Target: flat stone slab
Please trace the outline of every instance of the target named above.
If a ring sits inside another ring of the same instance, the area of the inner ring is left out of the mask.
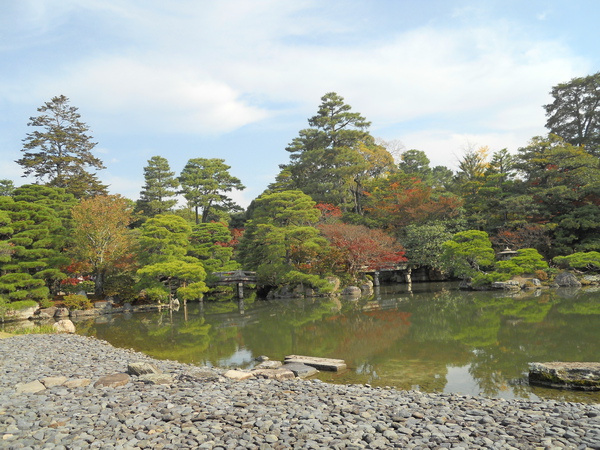
[[[345,361],[340,359],[334,359],[315,357],[304,356],[296,355],[289,355],[285,357],[285,364],[294,363],[298,363],[308,365],[320,370],[329,371],[338,371],[343,370],[347,368]]]
[[[50,388],[63,385],[67,380],[67,378],[63,376],[57,376],[53,377],[46,377],[40,380],[40,381],[46,388]]]
[[[102,377],[97,381],[95,382],[94,387],[112,387],[112,388],[126,385],[130,380],[130,376],[125,373],[118,373]]]
[[[537,363],[529,363],[529,381],[531,384],[564,389],[587,390],[600,390],[600,362],[557,362]]]
[[[44,390],[47,388],[38,380],[34,380],[34,381],[27,383],[20,383],[16,385],[16,392],[19,393],[36,393]]]
[[[253,377],[254,376],[252,373],[235,370],[228,370],[228,371],[224,373],[224,377],[228,378],[233,380],[240,381],[246,380]]]
[[[288,363],[284,365],[283,364],[282,368],[292,371],[296,377],[301,378],[306,378],[314,375],[320,372],[316,368],[305,364],[299,363]]]

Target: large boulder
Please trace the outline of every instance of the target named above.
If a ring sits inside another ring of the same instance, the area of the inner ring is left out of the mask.
[[[345,296],[354,297],[359,297],[363,294],[360,288],[356,286],[347,286],[341,293],[341,295]]]
[[[72,334],[76,332],[76,330],[75,326],[71,320],[67,319],[61,319],[53,324],[52,326],[56,333],[70,333]]]
[[[4,321],[12,321],[27,320],[33,318],[35,318],[35,314],[38,309],[38,305],[29,307],[18,310],[7,310],[4,317]]]
[[[585,390],[600,390],[600,362],[549,362],[545,363],[529,363],[529,379],[530,383],[555,388]]]
[[[579,281],[575,276],[575,275],[569,272],[561,272],[556,276],[554,281],[558,286],[565,287],[580,287],[583,285]]]

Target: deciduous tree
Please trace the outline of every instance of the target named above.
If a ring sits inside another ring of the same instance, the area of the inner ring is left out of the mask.
[[[339,224],[323,224],[318,227],[332,246],[340,250],[339,255],[341,262],[340,268],[349,273],[353,278],[357,277],[358,272],[366,270],[378,270],[386,268],[392,268],[399,263],[407,261],[403,247],[396,239],[380,230],[367,228],[361,225]]]
[[[71,252],[76,261],[85,263],[94,277],[96,295],[104,295],[104,284],[107,274],[112,270],[133,251],[133,243],[129,226],[133,220],[132,213],[132,202],[118,195],[110,195],[106,196],[96,196],[83,200],[71,210],[74,222],[74,234],[76,245],[72,247]]]

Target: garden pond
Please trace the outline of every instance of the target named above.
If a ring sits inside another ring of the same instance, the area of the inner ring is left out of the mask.
[[[279,361],[291,354],[344,359],[350,368],[342,373],[322,372],[317,376],[324,381],[335,383],[357,383],[434,392],[456,393],[518,399],[554,399],[564,401],[600,402],[600,392],[561,391],[530,386],[527,381],[528,363],[554,361],[600,361],[600,288],[548,289],[515,293],[462,291],[453,283],[414,283],[411,290],[404,284],[381,286],[372,297],[358,299],[324,298],[262,300],[251,297],[241,301],[207,301],[189,304],[178,311],[110,315],[75,322],[77,333],[103,339],[118,347],[132,348],[158,359],[169,359],[191,364],[243,369],[254,367],[256,356],[263,355]]]

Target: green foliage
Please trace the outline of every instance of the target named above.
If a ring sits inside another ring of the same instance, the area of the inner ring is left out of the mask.
[[[12,195],[12,194],[15,189],[15,187],[13,181],[8,179],[0,179],[0,196],[8,196]]]
[[[553,262],[562,268],[571,268],[588,271],[599,272],[600,270],[600,253],[595,251],[590,252],[579,252],[565,256],[558,256],[553,258]]]
[[[135,287],[138,280],[134,273],[127,271],[119,271],[109,275],[106,279],[104,285],[104,293],[106,296],[117,297],[122,301],[133,301],[138,298],[139,292]]]
[[[23,301],[18,301],[12,302],[7,304],[7,308],[11,310],[16,311],[33,307],[38,306],[37,302],[33,300],[21,300]]]
[[[451,239],[453,234],[449,229],[448,225],[442,222],[420,225],[413,224],[406,227],[401,235],[400,240],[406,251],[406,256],[410,264],[415,267],[424,266],[439,270],[443,270],[444,266],[442,258],[443,250],[443,243]]]
[[[154,287],[150,287],[143,290],[140,295],[143,299],[147,300],[153,303],[164,303],[168,301],[169,297],[169,293],[166,287],[162,286],[156,286]]]
[[[510,280],[512,274],[505,272],[492,272],[488,273],[477,273],[472,279],[472,286],[476,287],[480,287],[490,285],[495,282],[501,282]]]
[[[285,275],[292,270],[311,274],[314,266],[328,251],[328,244],[313,225],[317,223],[321,212],[315,207],[315,202],[307,195],[297,190],[263,194],[255,200],[252,217],[247,223],[247,227],[239,246],[239,257],[245,269],[256,271],[260,284],[275,286],[285,283]]]
[[[442,246],[443,249],[442,260],[445,267],[453,272],[455,276],[465,279],[474,277],[484,268],[493,266],[495,259],[495,254],[488,235],[486,232],[475,230],[470,230],[455,234],[450,241],[445,242]]]
[[[141,211],[146,217],[153,217],[158,214],[168,213],[177,204],[177,200],[174,198],[177,193],[177,189],[179,186],[179,181],[174,177],[175,173],[170,171],[170,167],[167,159],[160,156],[154,156],[148,161],[148,165],[144,169],[144,175],[145,183],[140,194],[140,198],[137,202],[137,210]]]
[[[160,214],[145,222],[140,229],[138,240],[139,247],[138,256],[139,261],[143,264],[150,264],[184,257],[187,251],[192,230],[190,225],[184,218],[171,214]]]
[[[219,209],[227,211],[234,210],[240,210],[225,193],[234,189],[239,190],[245,189],[240,180],[229,173],[230,166],[225,164],[225,160],[214,158],[210,159],[202,158],[189,159],[180,176],[181,192],[187,200],[189,206],[194,208],[196,223],[209,221],[212,209]],[[202,214],[200,218],[198,209],[202,209]]]
[[[63,297],[63,304],[70,310],[88,310],[93,308],[93,304],[88,298],[88,297],[84,295],[74,294],[70,294]]]
[[[78,198],[106,193],[106,187],[97,180],[96,175],[88,172],[89,169],[105,169],[101,160],[93,156],[92,151],[96,144],[92,142],[92,137],[87,134],[89,127],[81,121],[76,107],[69,106],[69,99],[63,95],[52,98],[37,110],[42,114],[36,117],[30,117],[29,126],[42,128],[27,134],[23,142],[23,157],[16,161],[24,170],[25,175],[32,175],[39,181],[47,181],[47,185],[64,188]]]
[[[587,150],[596,155],[600,154],[600,71],[598,73],[584,77],[576,77],[565,83],[561,83],[553,87],[550,93],[555,100],[551,103],[544,106],[548,118],[546,125],[550,132],[561,137],[570,144],[578,146],[585,146]]]
[[[553,256],[580,251],[600,250],[600,192],[600,169],[598,158],[582,147],[575,147],[557,136],[551,135],[546,138],[542,137],[533,138],[529,146],[519,149],[518,162],[515,166],[523,179],[523,188],[531,198],[535,207],[531,209],[529,222],[551,223],[555,226],[553,237]]]
[[[190,246],[188,251],[188,255],[199,259],[205,267],[207,273],[237,270],[242,266],[232,259],[233,253],[233,247],[229,244],[232,240],[232,236],[230,231],[225,224],[218,222],[202,223],[193,226],[190,238]]]
[[[345,211],[349,210],[362,215],[362,201],[364,197],[364,182],[370,178],[380,176],[395,169],[392,155],[385,148],[376,144],[374,138],[366,131],[371,124],[358,113],[351,112],[351,107],[344,103],[344,99],[332,91],[322,97],[318,113],[308,121],[311,128],[301,130],[298,135],[286,149],[290,154],[290,164],[280,166],[281,172],[275,184],[269,187],[273,190],[282,190],[299,189],[312,197],[315,201],[335,204]]]
[[[75,284],[62,284],[62,290],[68,294],[80,292],[82,291],[87,293],[90,292],[94,292],[95,285],[94,281],[88,280],[84,280],[79,283]]]
[[[513,276],[520,275],[525,273],[532,274],[539,270],[543,270],[548,269],[548,265],[546,261],[544,261],[542,256],[534,248],[529,248],[525,249],[521,249],[517,251],[517,255],[508,260],[496,262],[497,272],[507,273]]]
[[[184,298],[188,300],[201,299],[203,295],[208,289],[204,281],[206,277],[206,273],[201,263],[193,258],[189,258],[190,261],[174,260],[147,265],[137,271],[137,273],[140,277],[153,280],[153,282],[160,281],[165,283],[167,288],[166,292],[171,293],[175,290]]]

